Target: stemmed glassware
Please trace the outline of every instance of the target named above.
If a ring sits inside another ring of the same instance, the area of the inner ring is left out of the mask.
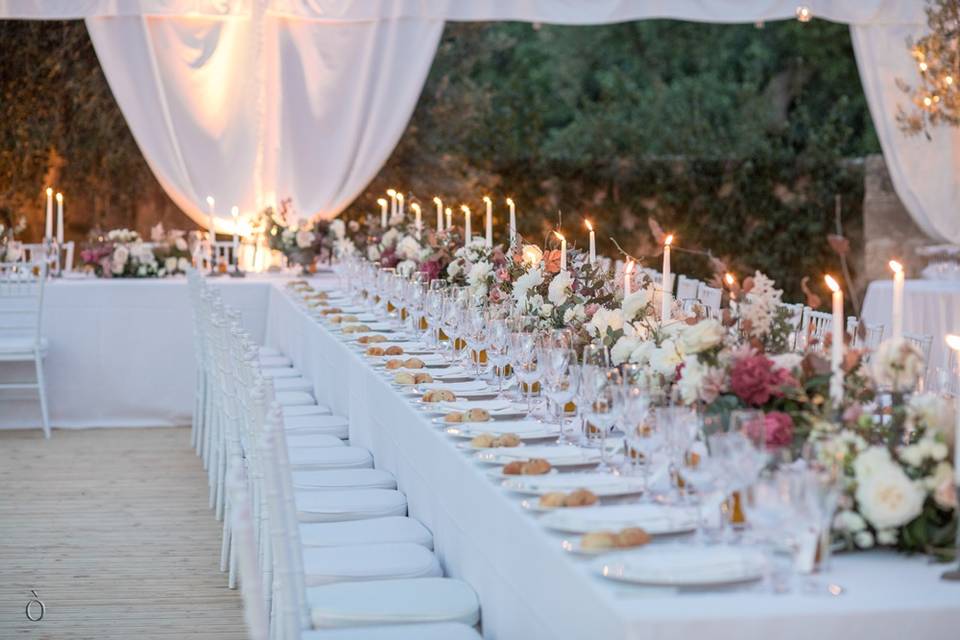
[[[506,373],[506,368],[510,361],[509,355],[510,339],[510,320],[501,314],[491,319],[487,339],[487,347],[488,358],[494,368],[498,383],[497,400],[504,400],[503,384]]]
[[[615,471],[608,461],[608,447],[607,438],[614,425],[619,421],[622,404],[621,377],[616,369],[602,370],[598,368],[591,371],[583,377],[582,384],[587,386],[590,402],[583,405],[583,411],[586,424],[585,431],[588,444],[600,448],[601,461],[597,468],[598,472],[611,472]]]
[[[692,408],[680,406],[658,408],[655,415],[658,426],[664,438],[665,448],[669,458],[676,498],[683,500],[684,493],[680,491],[681,473],[687,463],[687,457],[696,438],[699,425],[696,413]]]
[[[650,396],[645,389],[639,386],[626,384],[623,389],[623,406],[621,424],[624,434],[625,456],[632,469],[640,468],[644,482],[643,497],[644,501],[652,501],[652,496],[650,479],[652,471],[660,464],[659,457],[665,445],[663,436],[654,420]]]
[[[527,400],[527,418],[531,417],[533,413],[534,384],[539,381],[541,372],[538,351],[537,335],[533,330],[524,330],[529,324],[529,319],[524,317],[515,320],[515,325],[510,335],[510,343],[509,348],[512,367],[515,375],[523,390]]]
[[[553,346],[541,347],[540,358],[542,362],[543,376],[541,384],[548,402],[548,409],[552,403],[559,430],[558,444],[570,444],[574,441],[569,437],[564,428],[566,421],[566,405],[576,397],[580,381],[580,375],[576,352],[571,349]]]

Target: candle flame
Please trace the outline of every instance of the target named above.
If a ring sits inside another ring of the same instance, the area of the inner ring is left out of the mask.
[[[393,198],[397,196],[397,192],[394,188],[389,188],[386,192],[389,197]]]
[[[386,205],[387,203],[386,199],[382,198],[380,198],[377,200],[377,204],[381,206],[381,207]]]
[[[727,284],[727,285],[732,287],[736,282],[736,280],[732,273],[726,273],[725,276],[725,280]]]
[[[208,206],[213,207],[215,203],[215,199],[211,196],[208,195],[206,198],[206,203],[207,201]]]
[[[452,209],[449,207],[448,206],[445,210],[445,214],[448,216],[452,215]]]
[[[404,197],[402,193],[397,193],[396,196],[397,200],[402,203],[404,201]]]
[[[562,241],[566,242],[565,241],[565,237],[560,233],[556,231],[554,231],[555,236]]]
[[[888,264],[890,268],[893,272],[897,274],[902,273],[903,269],[902,265],[898,262],[894,260],[890,260]]]
[[[960,351],[960,335],[952,334],[947,334],[945,337],[945,341],[948,346],[952,349],[956,351]]]
[[[492,201],[490,197],[488,196],[484,196],[482,199],[484,203],[490,204]]]
[[[825,281],[830,290],[835,293],[839,291],[840,287],[837,281],[830,275],[825,275]]]
[[[57,192],[55,197],[58,203],[62,203],[63,201],[63,197],[62,193],[58,192]]]
[[[626,264],[625,267],[625,273],[629,273],[628,274],[633,272],[635,267],[635,261],[631,259],[629,259]]]
[[[49,187],[46,189],[46,193],[48,197],[52,196],[53,192],[53,189]]]
[[[470,213],[470,208],[466,205],[461,205],[461,211],[466,214],[469,215]]]
[[[585,219],[585,224],[588,230],[592,232],[593,231],[593,227],[589,219]]]
[[[410,206],[412,211],[419,213],[421,210],[421,206],[417,203],[412,203]]]
[[[666,237],[664,242],[665,246],[669,246],[671,245],[675,235],[671,234],[667,236]]]
[[[232,217],[237,218],[239,214],[239,210],[238,206],[234,205],[231,209],[231,213]]]
[[[442,201],[439,197],[435,196],[433,199],[433,203],[437,205],[442,207]]]
[[[512,200],[513,199],[509,197],[507,198],[506,199],[506,204],[509,206],[514,206],[514,201]]]

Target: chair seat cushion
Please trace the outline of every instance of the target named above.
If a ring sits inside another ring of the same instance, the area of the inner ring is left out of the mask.
[[[396,489],[396,481],[393,475],[385,470],[375,469],[337,469],[322,471],[297,471],[293,473],[293,484],[294,488],[311,489]]]
[[[377,626],[331,629],[303,632],[300,636],[301,640],[481,640],[482,636],[473,628],[465,624],[453,623],[435,623],[433,624],[402,624],[391,626]]]
[[[33,335],[5,335],[0,337],[0,355],[7,356],[23,354],[32,358],[36,344],[36,337]],[[45,353],[48,349],[48,341],[45,337],[41,337],[39,343],[39,349],[41,353]]]
[[[432,552],[420,545],[408,543],[387,543],[381,544],[323,548],[303,548],[305,584],[309,587],[341,582],[381,580],[441,576],[442,571],[438,561]]]
[[[259,359],[259,363],[261,367],[269,368],[286,367],[292,367],[292,362],[289,357],[280,355],[268,356],[263,356],[261,355]]]
[[[288,447],[291,470],[319,470],[365,468],[372,468],[373,462],[371,454],[364,448],[351,446],[327,447],[310,446],[306,447]]]
[[[288,452],[307,447],[339,447],[346,446],[344,442],[338,437],[327,434],[291,434],[286,437]]]
[[[339,438],[347,438],[349,434],[349,421],[345,416],[323,415],[308,415],[300,416],[284,417],[283,421],[286,434],[290,436],[307,433],[312,434],[316,433],[321,434],[333,435]]]
[[[446,578],[422,578],[363,582],[343,583],[310,588],[307,593],[313,626],[318,629],[366,625],[435,622],[456,622],[468,625],[475,625],[479,619],[479,601],[473,589],[463,581]]]
[[[311,392],[313,388],[313,383],[305,378],[301,377],[295,377],[291,378],[280,378],[272,380],[275,391],[296,391]]]
[[[294,498],[298,520],[302,522],[332,522],[406,515],[407,505],[405,496],[400,491],[381,489],[330,490],[315,490],[295,489]]]
[[[258,352],[258,353],[261,358],[269,357],[282,356],[281,352],[276,348],[264,346],[260,346]]]
[[[433,544],[432,535],[423,524],[413,518],[398,516],[380,518],[320,523],[302,523],[299,527],[301,543],[306,547],[329,547],[401,542],[418,544],[432,550]]]
[[[322,404],[312,404],[308,405],[289,405],[281,407],[284,418],[290,417],[301,416],[328,415],[332,413],[331,409],[327,406]]]
[[[275,394],[276,401],[283,406],[310,405],[316,404],[311,393],[303,391],[277,391]]]
[[[285,367],[267,368],[261,367],[261,373],[266,378],[271,378],[275,380],[286,378],[295,378],[302,377],[299,371],[293,367]]]

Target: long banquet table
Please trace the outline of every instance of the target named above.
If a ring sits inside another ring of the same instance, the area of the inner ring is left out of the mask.
[[[216,280],[227,302],[242,308],[245,326],[258,338],[286,353],[313,383],[317,399],[350,418],[352,442],[371,449],[378,467],[391,471],[408,498],[410,513],[433,531],[436,551],[448,575],[464,579],[477,590],[481,600],[484,636],[491,638],[551,638],[763,640],[952,638],[960,627],[960,584],[939,581],[943,565],[932,565],[923,557],[906,558],[885,551],[836,556],[830,578],[846,589],[840,597],[802,594],[769,595],[758,585],[723,591],[691,591],[638,587],[606,581],[592,572],[592,560],[569,555],[560,548],[561,537],[546,530],[520,504],[520,498],[498,487],[443,431],[432,424],[338,337],[314,320],[275,280],[249,278],[243,281]],[[49,386],[55,426],[118,426],[187,424],[191,408],[193,375],[192,332],[186,283],[182,280],[55,282],[48,289],[46,332],[51,344]],[[24,426],[24,416],[9,412],[10,403],[0,398],[0,426]],[[318,278],[315,286],[333,286],[331,281]],[[658,541],[640,552],[656,553]]]

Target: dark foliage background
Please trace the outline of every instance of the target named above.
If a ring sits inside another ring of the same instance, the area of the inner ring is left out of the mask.
[[[611,235],[635,255],[654,253],[645,219],[651,214],[686,247],[713,250],[741,274],[761,268],[782,283],[792,298],[799,295],[799,276],[836,267],[824,236],[834,228],[834,196],[842,196],[844,225],[856,248],[860,233],[863,180],[861,157],[879,150],[862,93],[847,28],[817,20],[734,26],[652,21],[593,27],[540,26],[516,23],[448,24],[421,99],[397,149],[370,188],[348,209],[347,216],[376,208],[375,201],[388,186],[403,187],[428,204],[434,194],[455,205],[465,202],[481,211],[480,197],[487,192],[497,198],[498,232],[505,227],[503,197],[512,196],[518,203],[521,232],[539,241],[562,210],[565,233],[583,243],[582,216],[595,220],[601,251],[612,253]],[[162,193],[136,146],[110,93],[82,23],[0,21],[0,216],[27,213],[33,234],[40,228],[43,186],[57,183],[70,197],[69,236],[78,237],[94,226],[147,228],[160,219],[173,228],[194,226]],[[705,276],[705,260],[680,253],[677,269]]]

